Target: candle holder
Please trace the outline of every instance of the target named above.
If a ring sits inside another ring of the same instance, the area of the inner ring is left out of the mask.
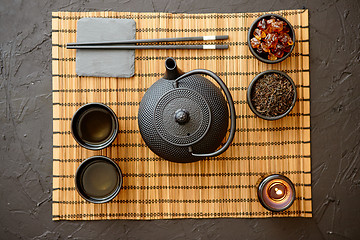
[[[270,211],[277,212],[283,211],[289,208],[293,203],[295,199],[295,189],[294,185],[291,180],[286,177],[282,175],[277,174],[273,174],[264,178],[260,183],[258,187],[258,198],[263,207]]]

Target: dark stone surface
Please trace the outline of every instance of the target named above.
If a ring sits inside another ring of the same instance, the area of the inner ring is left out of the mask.
[[[359,172],[360,164],[360,78],[360,4],[358,0],[294,0],[290,1],[280,0],[271,1],[263,0],[198,1],[192,0],[139,0],[135,1],[123,0],[114,1],[74,0],[57,1],[43,0],[34,1],[16,0],[0,0],[0,121],[1,125],[0,142],[0,239],[184,239],[360,239],[360,176]],[[199,13],[208,12],[248,12],[302,8],[310,8],[310,36],[311,96],[313,205],[314,215],[312,219],[291,218],[273,219],[200,219],[137,221],[63,221],[55,222],[51,221],[52,155],[51,45],[51,12],[67,10],[76,11],[96,11],[100,10]]]

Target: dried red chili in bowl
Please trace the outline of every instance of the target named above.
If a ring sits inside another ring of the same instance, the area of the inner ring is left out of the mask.
[[[267,14],[260,17],[254,21],[250,28],[248,35],[248,44],[251,51],[253,55],[261,61],[268,63],[277,63],[282,61],[289,56],[294,48],[295,38],[295,34],[293,28],[289,22],[284,18],[278,15],[274,14]]]

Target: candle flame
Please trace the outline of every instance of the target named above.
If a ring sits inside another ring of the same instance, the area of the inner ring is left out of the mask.
[[[277,188],[275,188],[275,192],[278,196],[279,195],[283,194],[283,191]]]

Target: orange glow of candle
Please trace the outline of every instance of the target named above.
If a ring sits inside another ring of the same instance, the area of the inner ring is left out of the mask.
[[[285,210],[291,206],[295,198],[295,189],[293,183],[286,177],[278,174],[274,174],[269,176],[262,180],[258,187],[258,197],[261,204],[268,210],[276,212]]]

